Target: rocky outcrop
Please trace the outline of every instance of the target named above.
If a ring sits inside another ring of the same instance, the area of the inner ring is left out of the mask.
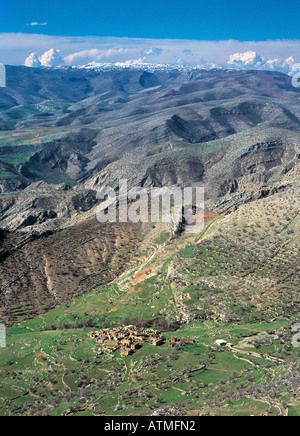
[[[236,194],[236,193],[228,198],[215,205],[214,209],[213,209],[215,213],[221,214],[230,212],[236,209],[239,205],[247,203],[268,197],[278,193],[289,189],[292,185],[287,184],[285,185],[279,185],[271,187],[266,186],[266,185],[262,187],[256,191],[246,191]]]
[[[177,157],[169,158],[158,160],[152,167],[148,168],[145,175],[142,180],[141,185],[146,187],[151,186],[159,187],[185,184],[192,184],[203,181],[204,172],[205,172],[203,163],[200,158],[189,156],[179,156]]]
[[[97,131],[86,129],[82,129],[77,132],[69,134],[60,139],[56,140],[45,145],[42,150],[30,157],[27,162],[20,167],[20,173],[25,177],[34,181],[39,180],[44,180],[49,183],[54,182],[61,177],[67,177],[72,180],[77,180],[83,176],[89,160],[86,156],[93,148],[97,144],[94,140],[97,135]]]

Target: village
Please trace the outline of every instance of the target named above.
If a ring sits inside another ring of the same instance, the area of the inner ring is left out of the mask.
[[[141,348],[143,342],[148,342],[154,346],[159,346],[164,344],[165,342],[163,335],[159,331],[149,328],[145,329],[132,326],[127,326],[123,327],[109,328],[89,333],[89,337],[96,340],[97,343],[103,344],[104,350],[114,352],[120,349],[121,356],[126,357],[132,354],[137,349]],[[173,347],[181,341],[174,336],[166,341],[166,342],[169,347]],[[194,343],[194,339],[186,339],[184,343]]]

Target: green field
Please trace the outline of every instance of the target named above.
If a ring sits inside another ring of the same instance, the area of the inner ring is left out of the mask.
[[[153,229],[153,234],[132,252],[132,267],[110,283],[92,289],[87,293],[44,314],[26,320],[20,316],[18,323],[8,328],[7,347],[0,349],[0,415],[52,415],[109,415],[124,416],[156,413],[173,415],[276,416],[299,416],[299,348],[292,346],[293,333],[292,328],[299,320],[299,279],[295,272],[299,254],[299,218],[296,208],[288,207],[292,199],[285,195],[242,206],[230,216],[217,216],[210,221],[200,235],[186,235],[170,240],[170,234],[160,227]],[[146,343],[131,356],[122,359],[119,351],[110,353],[88,336],[89,332],[99,329],[131,324],[161,330],[165,340],[175,336],[179,340],[173,349],[166,344],[156,347]],[[231,346],[219,347],[215,342],[221,339],[227,341]],[[185,338],[194,339],[195,344],[185,344]]]
[[[162,414],[245,416],[254,415],[274,416],[279,415],[299,416],[299,406],[296,392],[299,387],[299,349],[292,346],[292,325],[298,321],[297,314],[282,307],[275,312],[275,306],[263,313],[247,300],[247,292],[238,302],[233,291],[229,299],[220,282],[220,275],[232,277],[233,268],[239,267],[234,276],[237,281],[249,266],[257,268],[256,260],[248,258],[247,251],[241,250],[232,257],[230,267],[219,254],[223,251],[226,260],[226,245],[223,240],[201,240],[188,236],[166,245],[152,261],[144,264],[145,276],[134,282],[135,271],[128,272],[109,285],[100,287],[45,314],[26,321],[21,321],[8,329],[7,348],[0,349],[0,415],[76,415],[110,415],[122,416],[148,414],[158,409]],[[162,325],[165,340],[174,336],[180,340],[174,348],[163,345],[156,347],[146,343],[131,356],[122,359],[119,351],[109,353],[87,335],[90,331],[112,326],[127,325],[132,323],[157,328]],[[226,316],[222,318],[211,310],[218,305],[225,310]],[[222,339],[232,344],[233,348],[216,346],[216,339]],[[185,345],[184,338],[194,338],[195,344]],[[157,240],[157,244],[166,242],[164,233]],[[178,295],[187,295],[180,306]],[[201,274],[195,271],[201,259]],[[210,228],[219,225],[217,220]]]

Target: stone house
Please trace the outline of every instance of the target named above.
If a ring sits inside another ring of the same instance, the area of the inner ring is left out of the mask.
[[[163,337],[159,336],[161,337],[154,336],[156,337],[150,337],[150,341],[152,345],[157,346],[162,345],[164,342]]]
[[[126,357],[132,354],[132,349],[130,348],[125,347],[123,348],[122,346],[121,351],[121,355],[122,357]]]
[[[174,347],[176,343],[178,343],[180,340],[175,337],[171,337],[173,338],[169,338],[167,341],[168,346],[170,347]]]

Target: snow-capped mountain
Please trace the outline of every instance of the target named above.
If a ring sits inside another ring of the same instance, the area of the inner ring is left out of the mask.
[[[229,60],[225,63],[213,63],[199,58],[198,61],[190,58],[190,53],[186,52],[186,56],[179,57],[175,57],[174,62],[168,63],[160,61],[160,49],[152,48],[142,53],[145,55],[150,53],[155,56],[156,62],[148,60],[147,56],[143,56],[138,59],[131,59],[119,62],[100,62],[94,61],[81,65],[69,65],[69,56],[62,57],[60,50],[51,49],[39,56],[37,53],[32,53],[25,61],[24,65],[28,67],[68,67],[80,69],[94,69],[98,70],[119,69],[143,69],[146,71],[161,70],[165,71],[175,69],[182,71],[191,71],[197,69],[213,70],[217,69],[234,70],[253,70],[276,71],[291,75],[297,65],[295,59],[291,56],[285,59],[272,59],[261,56],[258,52],[251,50],[230,55]]]

